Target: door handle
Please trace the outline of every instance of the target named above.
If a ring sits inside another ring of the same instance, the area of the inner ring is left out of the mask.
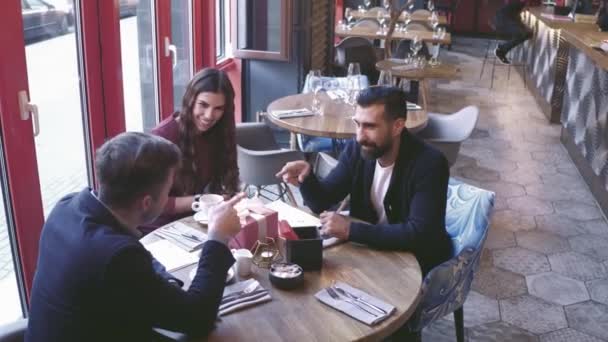
[[[170,43],[170,41],[169,37],[165,37],[164,40],[165,53],[165,57],[173,56],[172,57],[172,67],[175,68],[177,64],[177,58],[178,58],[177,54],[177,50],[176,46]]]
[[[18,92],[18,96],[20,109],[20,116],[21,120],[28,120],[30,117],[30,113],[32,120],[34,133],[34,137],[38,136],[40,132],[39,118],[38,105],[29,102],[27,92],[24,90]]]

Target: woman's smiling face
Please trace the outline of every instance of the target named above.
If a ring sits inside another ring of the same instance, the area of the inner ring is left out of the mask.
[[[223,116],[225,109],[225,97],[223,93],[205,92],[201,92],[196,97],[192,111],[193,119],[195,126],[200,133],[205,132],[212,128]]]

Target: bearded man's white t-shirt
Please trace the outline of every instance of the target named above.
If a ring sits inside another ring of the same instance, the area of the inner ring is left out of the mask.
[[[394,163],[386,167],[382,167],[377,160],[376,164],[373,181],[370,193],[371,201],[373,207],[376,212],[379,219],[377,223],[380,224],[384,224],[388,222],[387,220],[386,213],[384,207],[384,198],[388,189],[393,171],[394,167]]]

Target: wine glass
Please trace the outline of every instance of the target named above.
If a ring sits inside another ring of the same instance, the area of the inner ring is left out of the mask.
[[[435,7],[434,6],[434,2],[431,0],[429,0],[427,4],[427,7],[429,11],[433,12]]]
[[[411,21],[412,20],[410,11],[404,10],[402,15],[404,16],[404,25],[402,30],[403,32],[407,32],[407,26]]]
[[[365,0],[364,3],[365,8],[368,9],[370,8],[371,4],[371,0]]]
[[[382,70],[379,76],[377,85],[380,86],[393,86],[392,72],[389,70]]]
[[[386,10],[388,12],[391,6],[391,0],[383,0],[383,6]]]
[[[383,11],[378,11],[377,16],[377,20],[379,23],[381,27],[381,30],[376,33],[380,34],[384,34],[385,32],[385,26],[384,26],[386,18],[385,13],[381,12]]]
[[[356,105],[356,99],[358,95],[360,88],[360,77],[361,73],[360,68],[360,64],[355,62],[349,64],[347,74],[348,90],[349,94],[348,99],[348,103],[352,105]]]
[[[348,24],[348,28],[349,30],[351,29],[353,16],[352,9],[350,8],[346,8],[345,11],[344,15],[346,19]]]
[[[422,49],[422,41],[417,34],[412,40],[410,49],[411,49],[414,58],[415,57],[416,57],[421,49]]]
[[[432,67],[438,66],[440,64],[438,60],[439,49],[440,45],[436,43],[431,46],[431,58],[429,62],[429,65]]]
[[[433,11],[430,18],[429,18],[431,26],[434,28],[436,28],[439,23],[439,19],[436,11]]]
[[[318,94],[323,87],[323,82],[320,70],[310,70],[308,76],[309,84],[309,88],[313,93],[313,97],[311,109],[314,113],[320,113],[320,101],[318,98]]]

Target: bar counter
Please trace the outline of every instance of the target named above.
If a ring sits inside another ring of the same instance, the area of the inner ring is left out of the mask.
[[[556,17],[550,17],[552,9],[542,7],[528,8],[522,15],[524,23],[533,30],[533,38],[514,50],[512,57],[515,63],[524,65],[523,75],[527,78],[527,84],[543,111],[552,123],[561,123],[562,128],[561,140],[606,215],[608,212],[608,53],[598,49],[602,39],[608,39],[608,32],[600,32],[595,24],[586,24],[560,20]]]

